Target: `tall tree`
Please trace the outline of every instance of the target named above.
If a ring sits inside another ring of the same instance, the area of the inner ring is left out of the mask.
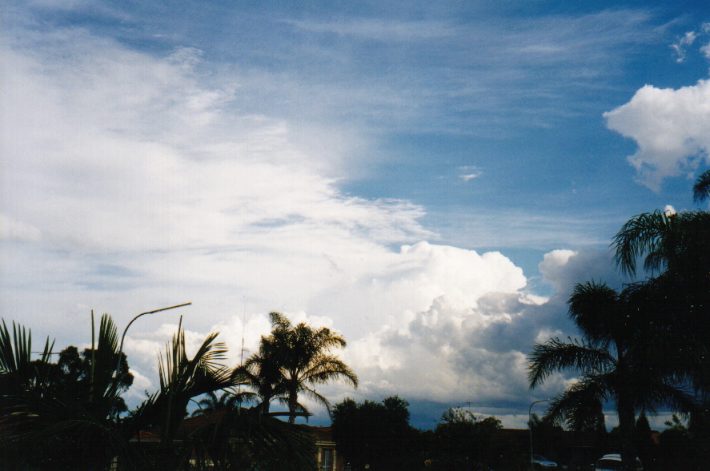
[[[343,455],[354,471],[361,471],[368,469],[373,471],[417,469],[423,460],[417,452],[423,449],[417,445],[418,432],[409,425],[408,402],[396,396],[385,398],[381,403],[367,400],[359,404],[351,399],[346,399],[333,407],[332,415],[334,439],[337,445],[338,453]]]
[[[301,393],[331,409],[327,399],[316,391],[315,386],[338,379],[342,379],[357,387],[358,381],[356,374],[336,356],[330,353],[331,349],[346,347],[346,341],[342,336],[324,327],[315,329],[302,322],[294,326],[284,315],[273,311],[270,315],[272,326],[271,336],[261,338],[265,349],[273,351],[279,365],[289,411],[289,422],[293,424],[302,407],[297,399]]]
[[[655,368],[654,339],[658,338],[656,327],[638,308],[638,300],[645,297],[638,285],[627,288],[619,294],[604,284],[589,282],[576,286],[569,300],[569,315],[582,333],[582,338],[564,341],[554,338],[542,344],[537,344],[529,356],[530,364],[529,378],[531,389],[539,386],[555,371],[574,369],[580,372],[579,380],[553,401],[547,415],[576,425],[589,419],[589,411],[597,411],[605,401],[612,400],[616,405],[622,444],[622,460],[627,468],[632,468],[635,457],[634,436],[635,410],[652,410],[659,405],[667,405],[676,410],[689,411],[694,407],[693,398],[675,384],[678,378],[663,368]]]
[[[676,358],[675,366],[678,373],[692,375],[697,394],[708,402],[710,387],[710,246],[710,211],[655,212],[639,214],[632,218],[622,227],[613,240],[616,261],[621,270],[631,275],[637,274],[639,260],[643,259],[643,268],[654,277],[645,282],[656,293],[646,292],[653,302],[645,305],[647,313],[654,315],[657,323],[664,326],[666,333],[662,340],[677,342],[669,351],[684,353],[683,357]],[[700,176],[695,186],[695,198],[706,199],[710,180],[710,170]]]
[[[501,422],[494,417],[489,417],[479,420],[470,410],[456,409],[449,409],[442,415],[441,420],[434,432],[434,459],[435,469],[458,471],[477,468],[486,469],[494,465],[500,451],[499,446],[495,446],[497,433],[502,427]]]

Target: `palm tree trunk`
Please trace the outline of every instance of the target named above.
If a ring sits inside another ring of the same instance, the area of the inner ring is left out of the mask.
[[[289,400],[289,421],[290,425],[295,423],[296,413],[296,407],[295,402],[290,399]]]
[[[633,471],[635,468],[635,463],[636,453],[634,441],[635,413],[633,403],[630,399],[627,394],[623,393],[618,395],[617,400],[617,411],[619,419],[619,428],[621,439],[621,449],[622,465],[624,470]]]
[[[298,391],[294,388],[290,388],[289,393],[288,401],[289,413],[289,423],[291,424],[295,423],[297,406],[298,406]]]
[[[270,408],[271,397],[269,396],[262,396],[262,401],[260,405],[261,414],[265,416],[269,414]]]

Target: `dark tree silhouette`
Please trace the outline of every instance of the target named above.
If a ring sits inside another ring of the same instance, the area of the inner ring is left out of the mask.
[[[417,469],[423,460],[419,455],[417,444],[418,432],[409,426],[408,402],[394,395],[379,403],[367,400],[362,403],[357,403],[351,398],[335,405],[332,412],[333,432],[338,450],[351,465],[352,471],[360,471],[367,469],[374,471],[401,469]]]
[[[693,194],[695,202],[701,202],[706,200],[710,195],[710,170],[705,170],[697,179],[694,185],[693,190]]]
[[[537,344],[529,356],[530,364],[529,380],[531,388],[539,386],[553,372],[568,369],[579,370],[580,379],[554,400],[548,411],[548,416],[556,420],[566,420],[572,427],[593,419],[605,401],[614,401],[619,419],[623,461],[627,467],[631,467],[635,458],[634,435],[635,410],[652,410],[659,405],[667,405],[676,410],[689,411],[695,407],[692,397],[676,385],[677,377],[662,369],[653,367],[659,352],[654,353],[654,339],[658,338],[657,326],[638,309],[639,290],[637,286],[630,287],[619,294],[604,284],[589,282],[576,286],[569,300],[569,315],[582,333],[582,338],[564,341],[554,338],[542,344]]]
[[[330,353],[330,349],[346,347],[346,342],[342,336],[324,327],[315,329],[302,322],[294,326],[285,316],[276,312],[271,312],[272,332],[268,337],[262,337],[260,351],[268,351],[278,364],[281,377],[280,385],[276,387],[277,392],[285,391],[289,413],[289,422],[294,423],[297,416],[303,414],[304,408],[298,402],[299,394],[303,394],[330,409],[329,401],[315,390],[314,386],[342,378],[357,388],[358,380],[356,374],[336,356]]]

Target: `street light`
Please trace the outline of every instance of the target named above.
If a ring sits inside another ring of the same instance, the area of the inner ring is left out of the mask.
[[[184,303],[157,309],[150,311],[143,312],[135,316],[128,324],[124,330],[121,339],[118,355],[117,365],[115,370],[116,374],[116,378],[118,378],[121,361],[122,351],[123,345],[125,338],[127,332],[130,326],[139,318],[143,316],[160,312],[174,309],[186,306],[191,305],[191,302]]]
[[[529,429],[530,447],[530,467],[531,471],[535,470],[534,469],[533,454],[533,443],[532,420],[532,410],[534,405],[540,403],[546,402],[550,402],[552,399],[543,399],[537,400],[532,402],[529,407],[529,418],[528,425]]]

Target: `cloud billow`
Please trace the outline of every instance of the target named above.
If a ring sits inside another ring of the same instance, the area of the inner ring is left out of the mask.
[[[629,161],[636,170],[639,182],[658,192],[663,179],[692,172],[701,163],[709,164],[708,154],[710,149],[710,80],[700,80],[696,85],[673,89],[663,89],[647,85],[638,90],[628,103],[604,114],[608,128],[636,141],[638,148],[636,153],[628,157]]]

